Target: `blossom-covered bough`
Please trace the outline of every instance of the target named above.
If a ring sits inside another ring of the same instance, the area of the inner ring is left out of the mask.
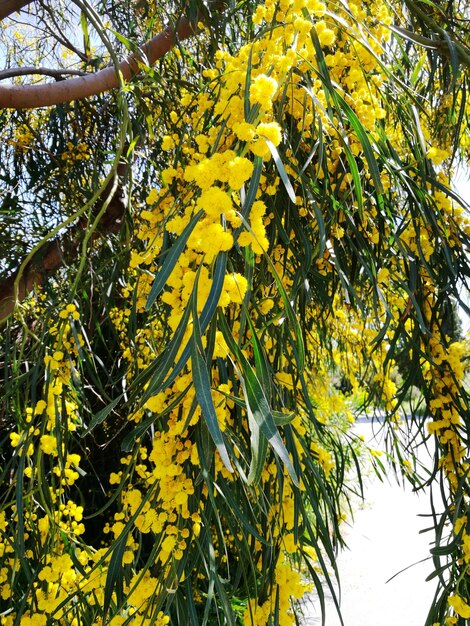
[[[430,483],[441,488],[422,526],[431,529],[429,573],[436,580],[436,596],[425,626],[464,624],[470,617],[470,553],[468,429],[469,419],[465,372],[468,347],[455,315],[464,306],[468,277],[469,206],[450,188],[452,168],[468,157],[468,46],[464,7],[458,3],[350,2],[299,0],[224,2],[54,2],[0,2],[1,44],[6,66],[0,86],[1,269],[0,298],[2,371],[0,421],[0,624],[7,626],[136,624],[284,626],[300,623],[297,601],[313,585],[324,608],[324,586],[334,591],[335,556],[363,448],[351,430],[354,407],[382,414],[392,465],[418,488]],[[421,466],[416,453],[421,445],[432,449],[433,464]]]

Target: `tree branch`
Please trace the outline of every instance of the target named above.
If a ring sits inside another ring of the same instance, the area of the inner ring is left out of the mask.
[[[114,67],[108,67],[95,73],[55,83],[28,85],[0,85],[0,108],[26,109],[50,106],[88,97],[116,88],[119,84],[118,76]],[[197,25],[185,18],[181,18],[175,31],[168,27],[142,46],[141,51],[132,54],[118,66],[124,80],[128,80],[140,72],[141,65],[143,59],[151,66],[166,54],[175,44],[177,40],[183,40],[197,33]]]
[[[464,45],[455,40],[453,31],[448,31],[443,28],[429,15],[419,7],[417,2],[405,0],[407,7],[412,14],[424,22],[431,32],[442,36],[441,40],[434,41],[405,29],[395,28],[401,34],[409,39],[414,41],[419,44],[436,49],[446,56],[450,55],[449,45],[454,45],[460,62],[468,68],[470,67],[470,49]],[[427,42],[434,42],[434,45],[431,45]],[[445,19],[442,15],[444,22],[445,25]]]
[[[52,77],[61,80],[65,75],[80,76],[86,75],[87,73],[81,70],[54,69],[42,67],[35,67],[31,66],[29,67],[23,67],[9,68],[4,70],[0,70],[0,80],[15,77],[29,75],[43,75]]]
[[[43,285],[48,277],[77,256],[79,245],[80,236],[86,227],[86,222],[80,221],[74,227],[69,229],[65,234],[49,242],[37,252],[26,266],[18,279],[19,271],[17,271],[0,283],[0,323],[4,322],[15,309],[18,303],[22,302],[35,287]],[[100,221],[100,230],[102,234],[116,233],[120,231],[125,210],[125,203],[124,184],[127,179],[129,164],[122,162],[116,167],[117,186]],[[97,215],[112,191],[115,184],[115,177],[108,184],[103,192],[102,199],[94,207],[93,214]]]
[[[20,10],[25,6],[32,3],[33,0],[0,0],[0,20],[4,19],[13,13]]]

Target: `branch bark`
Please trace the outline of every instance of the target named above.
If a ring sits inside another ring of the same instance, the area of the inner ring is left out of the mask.
[[[42,286],[48,278],[61,267],[74,260],[79,250],[80,237],[86,227],[86,223],[79,221],[77,225],[71,228],[63,235],[49,242],[35,254],[22,273],[18,281],[18,271],[0,283],[0,324],[4,322],[15,309],[18,303],[22,302],[36,286]],[[98,234],[106,234],[119,232],[125,210],[125,202],[124,185],[127,179],[128,163],[119,163],[116,169],[116,176],[118,176],[118,185],[100,221],[100,230]],[[112,190],[115,179],[111,179],[103,193],[102,201],[98,202],[94,208],[95,215],[99,212]]]
[[[432,16],[427,14],[424,10],[420,8],[417,2],[409,0],[405,0],[406,5],[411,13],[417,18],[426,24],[426,25],[433,34],[437,34],[441,36],[440,40],[431,40],[419,34],[413,33],[404,29],[397,29],[404,36],[427,47],[435,48],[446,57],[450,57],[450,46],[454,46],[460,62],[468,68],[470,67],[470,48],[456,40],[452,29],[446,30],[439,25]],[[446,24],[445,16],[441,16],[443,19],[443,25]],[[433,41],[434,45],[428,44]]]
[[[36,108],[58,104],[98,94],[119,86],[119,79],[114,67],[109,67],[92,74],[50,84],[20,86],[14,85],[0,86],[0,108]],[[43,285],[48,276],[76,256],[77,247],[73,245],[85,225],[79,223],[63,236],[52,241],[36,253],[18,280],[18,271],[0,283],[0,324],[14,311],[17,304],[23,300],[36,285]],[[186,18],[181,18],[176,29],[167,28],[143,45],[140,52],[132,54],[120,64],[119,70],[125,81],[141,72],[143,58],[151,66],[172,48],[178,40],[183,40],[197,33],[197,20],[191,21]],[[122,193],[122,185],[119,185],[100,223],[102,233],[116,232],[120,227],[125,208]],[[31,1],[13,0],[0,0],[0,19],[26,5]],[[224,10],[226,6],[225,0],[214,0],[210,5],[217,10]],[[123,164],[118,164],[117,173],[121,177]]]
[[[25,109],[56,105],[99,94],[117,87],[119,83],[118,75],[114,67],[108,67],[95,73],[63,81],[52,83],[29,85],[0,85],[0,108]],[[119,70],[124,80],[128,80],[140,72],[143,61],[151,65],[164,56],[175,44],[177,40],[183,40],[197,33],[197,25],[186,18],[181,18],[175,30],[168,27],[143,45],[141,51],[131,55],[120,64]]]
[[[52,77],[58,80],[63,80],[66,75],[77,76],[81,76],[86,75],[86,72],[79,70],[55,69],[40,67],[26,66],[28,67],[22,67],[8,68],[4,70],[0,70],[0,80],[15,77],[29,75],[43,75]]]
[[[4,19],[13,13],[20,10],[25,6],[32,3],[33,0],[0,0],[0,20]]]

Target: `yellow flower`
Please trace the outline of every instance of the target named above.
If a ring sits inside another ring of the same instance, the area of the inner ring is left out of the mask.
[[[334,31],[328,28],[324,20],[319,20],[315,25],[319,40],[322,46],[328,47],[332,45],[336,38]]]
[[[42,451],[46,454],[50,454],[56,456],[57,454],[57,441],[55,437],[50,435],[43,435],[40,439],[40,446]]]
[[[281,141],[281,128],[277,122],[272,122],[268,123],[260,123],[257,127],[257,131],[258,135],[272,142],[276,147]]]
[[[455,594],[450,596],[448,600],[448,604],[454,609],[457,614],[466,619],[470,617],[470,607],[459,595]]]
[[[174,141],[172,137],[168,135],[167,135],[163,137],[161,145],[162,150],[167,151],[174,149],[175,145]]]
[[[263,74],[261,74],[253,80],[250,86],[250,100],[251,104],[259,104],[264,108],[269,110],[272,106],[272,100],[278,88],[278,83],[274,78]]]
[[[146,199],[146,203],[149,205],[155,204],[158,198],[158,193],[157,189],[153,188],[152,188],[148,195]]]
[[[211,187],[204,191],[198,201],[197,207],[205,210],[208,215],[214,218],[218,218],[222,214],[224,214],[233,210],[233,206],[232,201],[229,195],[221,189],[217,187]]]
[[[253,163],[244,157],[235,157],[234,159],[230,160],[228,164],[229,174],[228,183],[231,188],[236,190],[240,189],[245,182],[250,178],[253,172]]]
[[[10,442],[12,447],[17,447],[19,444],[21,438],[21,434],[20,433],[12,432],[9,436],[11,441]]]
[[[21,617],[20,626],[45,626],[47,622],[47,617],[43,614],[39,614],[35,613],[37,614],[25,615]]]
[[[247,280],[243,275],[236,273],[226,275],[224,279],[223,290],[229,294],[231,301],[237,303],[241,304],[245,295],[247,287]]]

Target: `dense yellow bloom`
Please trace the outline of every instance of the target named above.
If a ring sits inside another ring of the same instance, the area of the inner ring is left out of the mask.
[[[272,77],[261,74],[253,80],[250,86],[250,102],[253,104],[259,104],[266,109],[270,109],[272,106],[272,101],[278,87],[277,81]]]
[[[295,489],[270,449],[258,483],[247,489],[242,480],[254,455],[243,384],[237,381],[230,341],[216,324],[225,318],[237,346],[262,380],[253,333],[257,333],[272,381],[273,415],[289,427],[279,426],[279,441],[289,441],[301,472],[309,461],[317,474],[338,481],[334,455],[306,415],[298,398],[303,384],[293,355],[296,338],[279,285],[283,286],[305,333],[310,371],[305,375],[315,420],[332,437],[337,422],[353,422],[350,401],[333,386],[331,377],[346,373],[351,392],[373,388],[377,405],[390,413],[396,409],[400,388],[390,346],[398,335],[414,338],[415,294],[409,283],[410,266],[416,283],[428,284],[422,295],[424,335],[415,364],[427,385],[428,427],[441,451],[440,465],[454,496],[469,473],[460,394],[468,346],[444,336],[437,313],[438,287],[425,271],[447,238],[457,250],[470,227],[465,215],[442,190],[424,185],[422,192],[436,208],[438,229],[408,208],[391,169],[374,178],[364,139],[374,155],[385,136],[406,167],[407,185],[421,166],[387,107],[389,68],[380,63],[393,20],[387,4],[349,2],[348,7],[311,0],[269,0],[256,6],[252,22],[260,27],[252,41],[216,52],[215,59],[188,88],[178,84],[181,95],[164,117],[167,129],[152,117],[161,168],[140,198],[133,231],[125,241],[129,262],[119,278],[114,308],[105,307],[95,321],[59,293],[56,319],[49,329],[43,377],[31,406],[23,407],[10,438],[13,458],[26,460],[25,534],[26,556],[37,575],[25,600],[20,626],[44,626],[47,621],[78,623],[72,615],[79,605],[89,606],[99,626],[113,541],[122,540],[125,602],[109,623],[168,624],[171,618],[158,610],[179,585],[190,583],[184,554],[198,550],[197,538],[213,544],[217,567],[230,569],[245,538],[206,513],[226,485],[243,494],[258,534],[262,534],[270,557],[255,559],[266,547],[252,535],[254,571],[268,561],[274,575],[263,599],[249,598],[243,619],[246,626],[266,626],[278,612],[280,626],[293,626],[292,600],[301,598],[307,587],[283,556],[308,551],[295,529],[308,521],[299,518]],[[203,328],[201,341],[207,377],[204,396],[229,447],[235,471],[230,473],[213,445],[195,387],[196,358],[186,356],[195,343],[196,314]],[[9,602],[19,579],[10,528],[17,522],[14,505],[0,515],[0,596]],[[371,296],[374,282],[358,267],[362,315],[350,303],[349,284],[339,259],[353,239],[355,246],[363,248],[380,289]],[[192,219],[202,211],[150,310],[146,306],[153,283]],[[450,152],[432,139],[423,102],[422,125],[426,167],[441,165]],[[107,368],[107,340],[118,355],[109,389],[95,391],[88,377]],[[459,564],[470,564],[470,539],[463,516],[454,524]],[[87,458],[89,442],[102,453],[108,476],[99,475],[95,492],[84,491],[94,479]],[[334,107],[313,41],[317,35],[334,90],[349,108]],[[68,146],[58,160],[86,162],[91,153],[87,142]],[[30,150],[38,134],[21,125],[12,141],[17,151]],[[463,618],[470,617],[470,606],[455,592],[448,605]],[[103,405],[122,392],[122,399],[99,424],[92,422]],[[194,603],[207,594],[207,574],[201,570],[194,586]],[[109,320],[113,323],[99,341],[103,354],[88,354],[88,346]],[[374,190],[381,182],[390,205],[393,215],[385,215]],[[121,433],[126,435],[129,452],[115,459]],[[322,293],[329,306],[325,312],[309,281]],[[173,350],[176,331],[179,343],[166,364],[168,345]],[[204,319],[208,302],[214,310],[212,321]],[[222,259],[227,264],[223,280],[217,273]],[[197,278],[196,313],[190,308]],[[183,49],[175,49],[174,58],[183,64]],[[35,499],[39,477],[46,485]],[[351,120],[364,126],[360,138]],[[304,272],[302,252],[311,264]],[[279,163],[272,145],[277,147],[285,172]],[[101,510],[101,499],[113,505]],[[2,617],[7,626],[17,618]]]
[[[256,130],[259,135],[264,138],[272,142],[276,147],[281,141],[281,128],[277,122],[271,122],[269,123],[262,123],[257,126]]]

